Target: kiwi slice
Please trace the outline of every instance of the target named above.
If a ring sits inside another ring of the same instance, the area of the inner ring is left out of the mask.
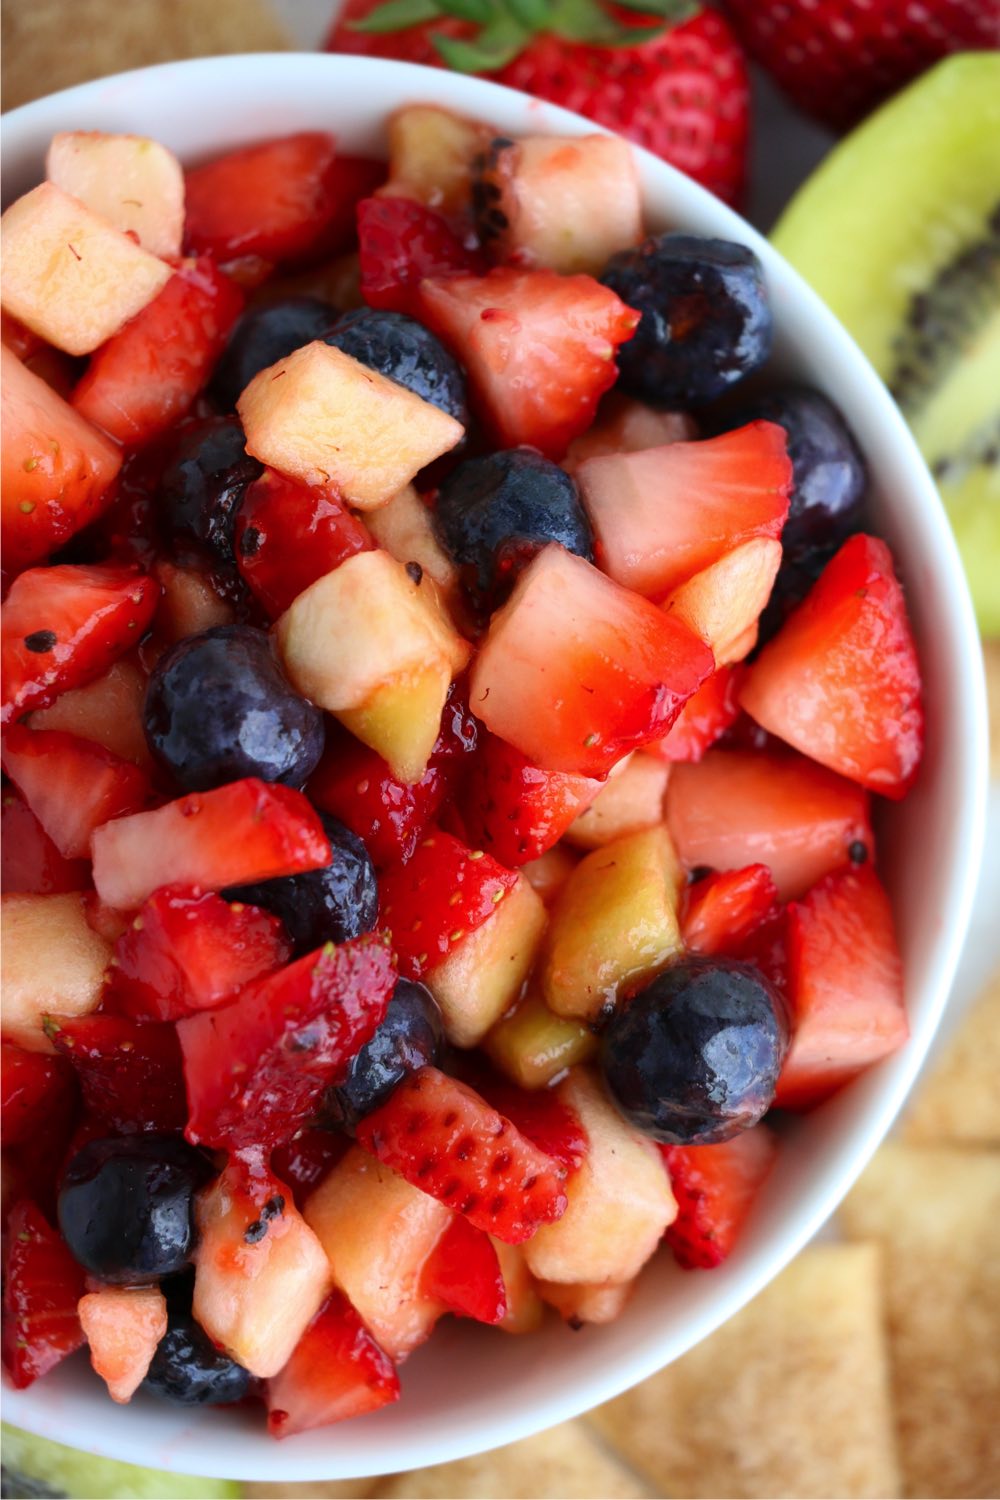
[[[84,1453],[5,1425],[2,1429],[2,1495],[13,1500],[61,1500],[64,1496],[77,1500],[115,1500],[119,1496],[131,1500],[159,1500],[237,1500],[243,1491],[238,1483],[148,1469]]]
[[[894,394],[939,485],[960,546],[983,634],[1000,634],[1000,52],[959,54],[943,61],[878,111],[843,141],[798,192],[772,233],[773,244],[811,283],[854,336]]]

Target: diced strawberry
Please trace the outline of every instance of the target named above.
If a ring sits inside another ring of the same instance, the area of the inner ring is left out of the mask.
[[[495,735],[482,735],[460,794],[461,813],[469,841],[485,849],[505,865],[514,869],[542,855],[556,844],[577,817],[595,800],[604,782],[595,778],[542,770],[530,763],[522,753]]]
[[[669,762],[698,762],[707,750],[736,720],[739,714],[738,694],[747,671],[742,665],[720,668],[710,676],[686,702],[668,734],[661,740],[645,747],[647,752]]]
[[[640,317],[611,291],[587,275],[561,276],[546,270],[527,271],[507,267],[494,269],[486,277],[462,276],[420,282],[417,316],[446,343],[467,369],[473,394],[484,420],[501,446],[531,445],[555,460],[562,457],[571,441],[591,425],[600,397],[614,384],[617,374],[615,353],[619,345],[632,336]]]
[[[849,862],[873,856],[874,844],[867,792],[806,758],[787,751],[713,750],[696,765],[676,765],[665,793],[667,820],[678,854],[689,871],[703,867],[718,871],[737,870],[758,862],[768,866],[783,900],[801,896],[823,875]]]
[[[899,799],[913,783],[922,755],[924,728],[920,671],[901,586],[896,578],[890,549],[880,539],[859,533],[848,540],[827,566],[805,600],[762,651],[741,691],[740,704],[764,727],[824,765],[884,795]]]
[[[282,614],[301,592],[353,554],[374,548],[375,544],[363,523],[343,506],[332,487],[304,485],[268,469],[248,489],[236,517],[234,549],[239,572],[272,621]]]
[[[507,1313],[507,1299],[504,1281],[496,1251],[488,1235],[457,1213],[423,1267],[421,1278],[421,1294],[443,1302],[450,1312],[490,1325],[501,1323]]]
[[[39,1052],[29,1052],[14,1044],[4,1041],[0,1047],[2,1054],[2,1068],[0,1075],[0,1119],[5,1150],[20,1145],[37,1133],[45,1130],[54,1112],[61,1112],[62,1095],[74,1096],[76,1091],[72,1068],[62,1058]]]
[[[765,864],[753,864],[742,869],[710,874],[687,887],[682,894],[680,918],[683,941],[689,950],[705,955],[720,954],[736,955],[747,938],[777,911],[778,892],[770,871]]]
[[[291,1139],[277,1146],[271,1156],[271,1166],[275,1174],[292,1189],[296,1204],[301,1210],[312,1191],[320,1184],[350,1147],[351,1141],[340,1133],[319,1127],[307,1127],[297,1131]]]
[[[393,948],[398,957],[401,974],[415,979],[447,957],[461,940],[482,926],[517,882],[516,874],[502,867],[489,854],[471,850],[453,835],[436,830],[423,839],[408,862],[387,869],[381,881],[381,922],[391,935]]]
[[[76,1307],[84,1291],[84,1271],[74,1260],[60,1235],[50,1226],[35,1203],[23,1199],[14,1205],[8,1220],[3,1302],[3,1359],[15,1388],[24,1389],[84,1344],[84,1337]]]
[[[268,1429],[273,1437],[281,1438],[371,1412],[399,1399],[400,1387],[395,1365],[374,1339],[342,1291],[333,1291],[310,1323],[285,1367],[267,1383]]]
[[[356,1132],[359,1143],[417,1187],[466,1216],[473,1225],[508,1243],[520,1243],[532,1236],[542,1223],[558,1220],[566,1209],[565,1168],[538,1148],[472,1090],[430,1066],[406,1077],[384,1105],[361,1121]]]
[[[96,1013],[76,1018],[49,1016],[44,1030],[58,1052],[69,1058],[75,1069],[86,1109],[117,1132],[153,1131],[166,1132],[182,1130],[187,1116],[181,1048],[173,1025],[137,1022],[117,1015]]]
[[[47,347],[43,339],[5,310],[0,310],[0,341],[22,361],[28,358]]]
[[[150,623],[160,591],[154,581],[131,567],[61,565],[47,568],[33,568],[21,574],[13,584],[2,609],[2,657],[3,695],[2,720],[5,724],[27,710],[47,705],[61,692],[102,675],[112,662],[135,645]]]
[[[275,1145],[289,1138],[309,1114],[325,1088],[338,1080],[348,1062],[371,1037],[383,1018],[397,976],[382,937],[370,936],[315,951],[271,976],[248,986],[233,1004],[188,1017],[177,1024],[191,1109],[186,1133],[190,1141],[235,1149],[255,1144]]]
[[[51,894],[85,889],[90,883],[89,862],[84,860],[67,860],[60,853],[22,797],[10,787],[5,787],[2,794],[2,834],[0,838],[0,886],[5,893]]]
[[[92,842],[95,885],[101,900],[122,911],[137,908],[159,885],[182,884],[215,890],[324,867],[330,862],[330,846],[317,814],[299,791],[247,777],[207,792],[191,793],[156,810],[118,819],[95,831]]]
[[[116,944],[107,999],[135,1020],[168,1021],[222,1004],[233,998],[247,983],[280,967],[291,955],[291,946],[278,919],[269,912],[187,886],[167,886],[154,891]]]
[[[710,1269],[720,1264],[730,1255],[760,1188],[773,1167],[778,1147],[777,1138],[765,1125],[758,1125],[720,1144],[688,1147],[661,1146],[678,1207],[677,1216],[664,1235],[679,1264],[687,1269]]]
[[[43,1128],[34,1129],[20,1142],[4,1141],[5,1196],[30,1196],[45,1215],[55,1222],[58,1189],[70,1146],[79,1127],[81,1112],[80,1092],[74,1075],[71,1087],[48,1094]],[[70,1067],[63,1058],[58,1058],[59,1065]]]
[[[781,907],[750,932],[741,942],[738,957],[743,962],[751,963],[758,968],[787,1009],[788,983],[788,963],[787,946],[790,906]]]
[[[127,1403],[145,1378],[157,1346],[167,1331],[168,1317],[166,1300],[159,1287],[131,1287],[105,1286],[89,1292],[79,1300],[78,1311],[81,1325],[89,1346],[92,1368],[105,1382],[112,1399],[119,1403]]]
[[[8,727],[0,753],[0,762],[59,851],[67,860],[88,856],[92,831],[112,819],[144,809],[153,797],[147,776],[139,767],[95,743],[58,730],[29,729],[17,724]]]
[[[0,458],[0,526],[5,567],[12,573],[47,556],[83,526],[94,520],[112,499],[111,486],[122,464],[121,454],[112,443],[75,412],[55,391],[5,348],[2,352],[3,405],[2,410],[2,454]]]
[[[514,1124],[518,1131],[548,1156],[561,1163],[569,1173],[576,1171],[584,1161],[588,1150],[588,1135],[579,1116],[553,1089],[543,1088],[528,1090],[494,1074],[483,1080],[482,1094],[491,1105]]]
[[[601,778],[625,754],[665,735],[685,703],[715,668],[711,651],[696,635],[647,601],[616,584],[584,560],[551,543],[539,554],[522,574],[507,604],[495,614],[472,670],[470,702],[474,711],[493,733],[518,749],[535,765],[547,770]]]
[[[81,415],[125,446],[134,447],[150,442],[186,414],[209,377],[244,303],[240,289],[207,256],[183,263],[160,293],[92,356],[88,368],[73,393],[72,405]]]
[[[903,992],[901,966],[888,897],[870,865],[830,874],[788,910],[788,1000],[792,1021],[792,1040],[779,1080],[774,1102],[777,1107],[799,1110],[808,1109],[868,1067],[899,1049],[909,1035]]]
[[[92,889],[84,893],[84,914],[89,927],[113,946],[131,926],[131,915],[104,904]]]
[[[487,266],[482,252],[466,246],[442,215],[416,201],[399,197],[388,196],[365,198],[357,204],[357,224],[362,296],[367,305],[415,315],[418,305],[419,283],[426,278],[438,278],[454,274],[482,274]]]

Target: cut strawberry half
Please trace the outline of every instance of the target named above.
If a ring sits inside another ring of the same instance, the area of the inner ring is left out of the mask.
[[[601,778],[627,753],[665,735],[685,703],[715,668],[711,651],[697,636],[646,600],[614,583],[590,564],[553,543],[542,550],[522,574],[507,604],[495,614],[472,671],[470,704],[490,730],[544,770]]]
[[[73,407],[85,418],[128,448],[148,443],[185,415],[208,379],[243,305],[243,294],[233,281],[221,272],[210,257],[184,262],[155,298],[94,354],[72,397]]]
[[[246,988],[233,1004],[186,1018],[177,1024],[190,1105],[186,1135],[191,1142],[235,1149],[262,1143],[270,1147],[290,1138],[313,1109],[324,1089],[339,1080],[349,1060],[369,1041],[383,1018],[397,976],[382,937],[368,936],[333,947],[332,943]]]
[[[740,711],[738,695],[747,670],[741,665],[733,667],[723,667],[712,674],[685,703],[668,734],[662,739],[644,748],[667,762],[698,762],[710,746],[735,723]]]
[[[118,658],[133,647],[150,624],[160,592],[154,581],[131,567],[63,565],[31,569],[17,577],[3,606],[1,651],[3,683],[2,723],[7,723],[27,710],[47,705],[61,692],[99,676]]]
[[[118,817],[139,811],[152,801],[152,789],[144,770],[95,743],[61,731],[28,729],[20,725],[9,726],[0,753],[2,765],[61,854],[68,860],[88,856],[93,829]]]
[[[687,1269],[710,1269],[722,1263],[731,1253],[761,1187],[774,1165],[778,1147],[777,1137],[765,1125],[758,1125],[720,1144],[688,1147],[661,1146],[678,1207],[677,1217],[664,1234],[679,1264]]]
[[[819,883],[802,902],[790,906],[787,919],[787,997],[792,1019],[792,1041],[779,1079],[774,1103],[779,1108],[807,1110],[868,1067],[899,1049],[909,1035],[902,985],[902,971],[888,897],[870,866],[836,872]]]
[[[68,860],[63,857],[23,798],[9,786],[3,789],[0,816],[2,831],[0,838],[0,888],[6,893],[53,894],[86,889],[90,883],[89,863],[85,860]]]
[[[343,506],[331,486],[306,486],[269,469],[248,488],[236,519],[234,549],[239,573],[271,619],[277,619],[306,588],[357,552],[373,549],[375,544],[363,523]]]
[[[357,1141],[413,1185],[466,1216],[474,1226],[508,1243],[517,1244],[529,1239],[542,1224],[558,1220],[566,1209],[565,1168],[533,1144],[475,1092],[432,1067],[425,1067],[405,1078],[386,1103],[359,1123]]]
[[[492,1074],[483,1080],[481,1092],[491,1105],[514,1124],[517,1130],[548,1156],[561,1163],[569,1174],[578,1170],[587,1156],[589,1139],[579,1115],[552,1088],[524,1089],[505,1079]]]
[[[51,1227],[35,1203],[23,1199],[13,1206],[7,1223],[7,1248],[4,1274],[2,1351],[4,1362],[16,1389],[24,1389],[82,1346],[84,1337],[76,1307],[84,1291],[84,1271],[74,1260],[60,1235]]]
[[[469,249],[440,214],[416,201],[402,197],[382,196],[363,199],[357,206],[357,227],[361,280],[361,296],[368,305],[415,315],[419,304],[419,284],[425,279],[465,273],[480,274],[486,270],[486,259],[479,250]]]
[[[267,1383],[268,1431],[279,1439],[370,1412],[399,1399],[400,1387],[395,1365],[374,1339],[341,1291],[333,1291],[310,1323],[285,1367]]]
[[[903,595],[888,546],[878,538],[859,534],[849,538],[825,569],[805,600],[762,651],[742,689],[739,701],[759,724],[820,763],[885,796],[901,798],[914,781],[922,754],[924,730],[920,671]]]
[[[145,1378],[159,1342],[167,1332],[168,1318],[166,1299],[159,1287],[130,1287],[106,1286],[87,1293],[77,1305],[80,1322],[89,1347],[92,1368],[104,1381],[113,1400],[118,1403],[127,1403]]]
[[[497,1253],[488,1235],[461,1215],[455,1216],[422,1268],[420,1287],[421,1295],[441,1301],[452,1314],[494,1326],[502,1322],[507,1313],[507,1296]]]
[[[76,1089],[72,1068],[64,1059],[40,1052],[29,1052],[14,1044],[5,1041],[0,1046],[2,1065],[0,1069],[0,1121],[5,1149],[16,1147],[46,1129],[56,1114],[63,1114],[63,1099],[75,1097]]]
[[[135,1020],[168,1021],[222,1004],[236,996],[247,983],[280,967],[290,957],[291,947],[278,918],[266,911],[187,886],[166,886],[154,892],[116,943],[107,1000]]]
[[[682,936],[686,947],[691,951],[706,955],[719,954],[738,955],[742,946],[752,933],[777,912],[779,897],[771,872],[765,864],[754,864],[741,869],[708,875],[687,887],[682,894],[680,918]]]
[[[56,1050],[70,1060],[77,1076],[86,1110],[117,1133],[141,1131],[168,1132],[182,1130],[187,1116],[181,1049],[173,1025],[137,1023],[128,1018],[110,1014],[93,1014],[76,1018],[50,1016],[45,1019],[45,1031]]]
[[[561,459],[571,441],[591,426],[599,399],[617,379],[616,349],[633,334],[640,317],[611,291],[587,275],[561,276],[546,270],[526,271],[506,267],[493,270],[485,277],[459,276],[421,281],[417,316],[439,336],[465,366],[482,417],[501,446],[533,445],[550,458]]]
[[[389,932],[402,974],[415,979],[445,959],[463,939],[483,925],[496,911],[501,901],[516,885],[518,876],[480,850],[471,850],[453,835],[436,830],[422,840],[408,863],[386,869],[381,882],[381,922]]]
[[[574,821],[595,800],[603,785],[600,779],[544,770],[532,765],[520,751],[493,735],[483,735],[461,789],[460,810],[469,841],[487,850],[503,864],[515,869],[552,849]]]
[[[343,1157],[351,1145],[349,1138],[337,1132],[319,1127],[307,1127],[296,1131],[292,1138],[276,1147],[272,1154],[271,1165],[275,1174],[292,1189],[297,1207],[302,1210],[309,1196]]]
[[[330,845],[315,811],[299,791],[247,777],[208,792],[189,794],[153,811],[115,820],[95,831],[92,842],[94,883],[103,902],[122,911],[136,908],[161,885],[183,884],[214,890],[325,867],[331,861]]]

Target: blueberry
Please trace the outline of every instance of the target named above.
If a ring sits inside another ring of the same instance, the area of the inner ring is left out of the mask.
[[[340,317],[326,336],[326,342],[372,369],[404,386],[428,402],[438,406],[466,427],[468,420],[464,375],[458,363],[430,331],[414,319],[397,312],[363,308]]]
[[[573,479],[560,468],[530,448],[518,448],[470,459],[459,465],[443,483],[433,515],[435,530],[442,544],[462,570],[463,579],[477,603],[490,608],[507,596],[518,574],[541,548],[553,540],[585,559],[593,561],[593,536]]]
[[[265,632],[243,624],[214,627],[180,641],[159,659],[148,681],[143,724],[151,752],[186,790],[205,790],[248,776],[301,788],[320,758],[325,741],[321,710],[295,692],[281,671]]]
[[[642,314],[635,336],[618,350],[619,386],[630,394],[655,405],[685,409],[715,400],[762,364],[771,350],[772,318],[760,264],[749,248],[734,242],[670,233],[646,239],[641,245],[614,256],[600,278],[628,305]]]
[[[189,1312],[170,1312],[167,1330],[156,1349],[144,1382],[144,1387],[157,1395],[180,1405],[231,1404],[242,1400],[248,1392],[251,1381],[251,1373],[215,1346]]]
[[[237,417],[214,417],[184,425],[180,432],[161,475],[157,495],[162,524],[174,549],[179,544],[207,549],[214,559],[233,566],[233,533],[235,517],[249,484],[263,473],[263,466],[245,452],[245,435]]]
[[[73,1257],[87,1270],[104,1282],[133,1285],[155,1282],[186,1267],[196,1240],[191,1210],[195,1191],[212,1175],[206,1157],[178,1137],[147,1133],[90,1141],[71,1160],[62,1179],[57,1208],[60,1228]]]
[[[429,990],[418,982],[400,978],[396,984],[384,1017],[374,1036],[353,1058],[343,1083],[328,1090],[324,1098],[323,1121],[352,1132],[357,1122],[384,1102],[407,1073],[438,1062],[444,1047],[444,1029],[439,1009]]]
[[[239,397],[256,374],[304,345],[324,337],[336,320],[338,311],[331,305],[315,297],[300,296],[248,310],[236,323],[226,348],[214,371],[208,392],[224,411],[233,412]]]
[[[660,1142],[683,1145],[722,1142],[757,1122],[770,1107],[787,1044],[787,1024],[782,1006],[757,970],[748,965],[713,958],[687,957],[669,968],[613,1015],[602,1040],[602,1068],[617,1107],[636,1128]]]
[[[319,813],[320,819],[331,845],[332,855],[330,864],[320,869],[245,886],[230,888],[226,893],[227,898],[266,908],[280,918],[299,952],[307,952],[327,942],[339,943],[372,930],[378,919],[378,888],[373,864],[363,841],[328,813]]]

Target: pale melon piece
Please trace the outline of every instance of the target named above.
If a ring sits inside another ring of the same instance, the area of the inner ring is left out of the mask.
[[[549,1281],[536,1281],[537,1292],[542,1301],[556,1309],[564,1321],[577,1328],[585,1324],[605,1324],[614,1322],[625,1308],[635,1288],[635,1280],[623,1283],[591,1284],[572,1284]]]
[[[453,1218],[452,1212],[355,1144],[305,1202],[305,1218],[326,1252],[335,1282],[347,1296],[379,1344],[395,1361],[403,1358],[426,1339],[445,1306],[422,1293],[420,1282],[425,1263]]]
[[[568,878],[553,909],[539,972],[543,999],[555,1014],[591,1022],[614,1005],[620,991],[634,986],[660,972],[682,947],[676,911],[684,877],[667,829],[661,825],[617,840],[587,855]]]
[[[502,1331],[512,1334],[533,1333],[540,1325],[544,1316],[544,1305],[527,1265],[523,1245],[510,1245],[491,1236],[490,1240],[497,1255],[507,1299],[507,1311],[499,1326]]]
[[[237,409],[245,430],[247,451],[265,464],[307,484],[334,484],[351,504],[364,511],[385,504],[427,464],[456,446],[465,432],[461,424],[439,408],[330,345],[316,340],[258,373],[239,397]]]
[[[438,735],[440,721],[453,673],[446,664],[411,673],[405,673],[379,687],[365,704],[357,709],[341,711],[337,716],[347,729],[357,738],[374,749],[389,765],[396,777],[405,783],[414,784],[422,778]]]
[[[634,1130],[614,1108],[598,1077],[585,1068],[573,1068],[558,1090],[558,1097],[578,1118],[588,1138],[588,1151],[579,1168],[566,1179],[567,1209],[559,1222],[543,1225],[524,1246],[528,1266],[538,1281],[604,1286],[632,1281],[655,1250],[665,1230],[676,1216],[677,1207],[662,1156],[654,1144]]]
[[[366,514],[366,524],[379,546],[412,571],[414,564],[436,584],[450,606],[459,589],[458,569],[438,541],[433,530],[430,511],[413,485],[406,485],[385,505]]]
[[[213,587],[207,574],[198,568],[179,566],[165,559],[158,559],[152,570],[163,591],[156,615],[156,634],[170,644],[212,627],[232,623],[234,616],[233,608]]]
[[[579,861],[579,855],[559,843],[536,859],[521,866],[521,871],[548,906],[552,904]]]
[[[596,1035],[578,1021],[554,1015],[530,986],[528,992],[514,1010],[496,1023],[483,1040],[483,1049],[501,1072],[525,1089],[543,1089],[559,1074],[569,1067],[588,1060],[597,1053],[598,1043]]]
[[[178,159],[167,148],[152,139],[126,134],[107,134],[97,131],[58,132],[52,139],[45,163],[48,180],[123,231],[135,233],[142,247],[158,257],[177,257],[181,253],[184,218],[184,175]]]
[[[561,466],[572,474],[585,459],[659,447],[677,441],[693,441],[698,435],[697,425],[689,414],[652,408],[613,389],[602,401],[594,425],[571,443]]]
[[[159,1342],[167,1332],[168,1320],[166,1299],[158,1286],[144,1287],[105,1286],[82,1296],[77,1305],[78,1316],[90,1350],[91,1363],[95,1371],[105,1382],[112,1400],[120,1404],[127,1403],[145,1378]]]
[[[780,542],[772,538],[758,537],[748,541],[693,577],[668,597],[663,608],[684,623],[711,647],[718,667],[740,660],[755,643],[758,617],[768,601],[781,562],[782,550]]]
[[[474,1047],[517,998],[532,967],[545,930],[547,918],[544,903],[520,872],[516,884],[509,890],[490,917],[481,926],[462,940],[445,961],[423,974],[423,981],[433,994],[441,1010],[446,1032],[453,1044],[462,1047]]]
[[[103,746],[122,758],[147,768],[152,762],[143,727],[143,715],[148,677],[135,660],[125,657],[113,663],[106,673],[90,682],[64,692],[49,706],[31,714],[28,721],[33,729],[61,730]]]
[[[610,777],[592,805],[573,822],[564,837],[578,847],[591,850],[602,847],[623,836],[656,826],[664,817],[663,802],[670,770],[668,764],[643,755],[632,755],[621,774]]]
[[[470,200],[472,160],[485,148],[493,133],[489,126],[469,120],[433,105],[409,105],[395,112],[388,121],[389,179],[376,195],[412,198],[444,214],[460,213],[468,208]]]
[[[154,299],[172,275],[172,269],[102,217],[48,181],[13,202],[0,219],[3,252],[0,273],[0,298],[3,308],[52,345],[76,356],[95,350]]]
[[[7,894],[0,898],[0,988],[2,992],[2,1029],[5,1037],[30,1051],[51,1052],[55,1050],[43,1031],[42,1016],[76,1017],[88,1014],[98,1006],[112,952],[111,945],[91,929],[86,917],[84,894],[76,892],[55,895]]]

